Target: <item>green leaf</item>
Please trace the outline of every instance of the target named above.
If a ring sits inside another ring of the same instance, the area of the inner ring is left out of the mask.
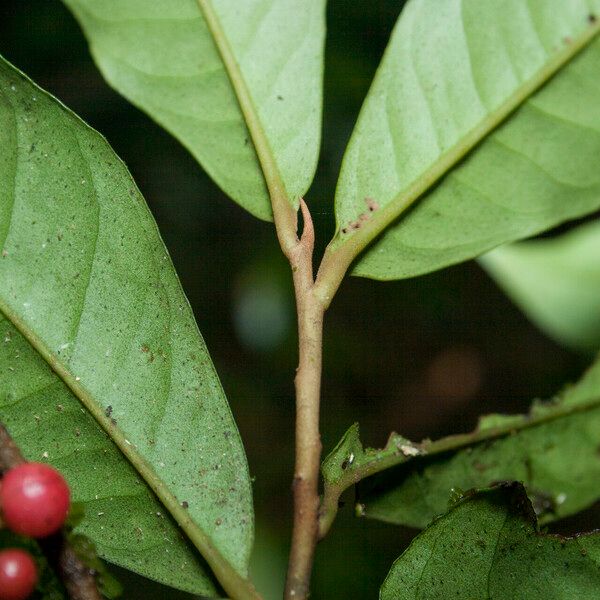
[[[226,0],[173,0],[151,3],[141,0],[63,0],[79,21],[89,41],[93,56],[108,83],[174,135],[193,155],[223,190],[239,204],[261,219],[271,220],[271,205],[265,184],[283,184],[287,196],[296,207],[299,197],[308,189],[315,171],[320,143],[325,0],[256,0],[249,2]]]
[[[538,327],[559,342],[573,348],[588,351],[600,348],[600,231],[600,220],[596,220],[555,238],[530,241],[501,247],[481,257],[480,263],[500,286]]]
[[[579,0],[572,2],[525,2],[518,0],[410,0],[404,8],[363,107],[345,155],[336,195],[336,215],[338,230],[329,250],[348,261],[388,227],[387,232],[359,259],[353,274],[378,279],[405,278],[429,272],[476,256],[507,241],[523,238],[600,208],[600,87],[596,81],[600,62],[600,40],[593,40],[600,27],[600,0]],[[418,199],[419,203],[398,221],[397,217]]]
[[[87,517],[79,529],[95,541],[101,557],[168,584],[202,594],[216,591],[203,562],[196,559],[153,494],[159,499],[192,542],[201,549],[215,573],[224,568],[245,578],[253,535],[253,513],[248,468],[239,435],[216,374],[155,223],[125,166],[99,135],[5,61],[0,59],[0,307],[4,319],[0,341],[0,415],[29,459],[47,458],[64,472],[73,488],[74,500],[85,504]]]
[[[509,600],[596,600],[600,595],[600,534],[596,532],[569,537],[541,534],[538,528],[535,517],[522,486],[515,484],[506,484],[467,495],[414,539],[410,546],[394,564],[381,589],[380,600],[445,600],[449,598]]]
[[[393,433],[387,445],[381,450],[363,449],[358,436],[358,426],[353,426],[323,463],[323,474],[325,481],[323,528],[327,529],[335,515],[339,498],[345,489],[374,474],[381,473],[360,485],[358,514],[393,523],[423,528],[435,516],[444,512],[451,490],[484,487],[499,480],[518,480],[524,482],[542,521],[546,522],[576,513],[600,498],[600,491],[596,483],[600,477],[600,360],[598,360],[578,383],[548,402],[535,402],[527,415],[490,415],[481,419],[478,428],[471,433],[455,435],[435,441],[425,440],[419,444],[412,443]]]
[[[0,378],[2,393],[0,397],[0,416],[28,459],[52,463],[67,477],[78,512],[84,509],[85,517],[77,524],[76,531],[90,537],[95,541],[99,555],[112,562],[174,587],[214,595],[216,591],[215,584],[204,561],[200,561],[183,538],[178,527],[136,472],[123,458],[119,450],[88,412],[82,412],[81,403],[41,357],[10,323],[3,318],[0,322]]]

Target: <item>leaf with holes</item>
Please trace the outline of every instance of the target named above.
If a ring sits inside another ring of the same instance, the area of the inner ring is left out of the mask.
[[[81,530],[96,542],[100,556],[160,581],[198,593],[213,594],[217,590],[206,566],[182,539],[179,527],[202,550],[215,573],[224,567],[245,578],[253,536],[253,515],[248,469],[238,432],[210,359],[159,233],[142,197],[122,162],[117,158],[103,138],[5,61],[0,59],[0,309],[3,315],[0,360],[0,415],[29,459],[47,459],[62,469],[73,488],[74,500],[85,504],[87,516]]]
[[[529,236],[600,208],[600,88],[598,84],[600,0],[565,2],[525,2],[518,0],[409,0],[401,14],[346,151],[336,193],[337,232],[328,253],[347,263],[383,231],[383,236],[361,256],[353,272],[357,275],[379,279],[407,278],[475,257],[500,244]]]
[[[523,489],[519,484],[506,485],[467,494],[417,537],[394,564],[381,589],[380,600],[446,600],[450,598],[480,598],[522,600],[572,600],[596,600],[600,594],[600,534],[596,532],[569,537],[540,534],[531,506]]]
[[[551,337],[568,346],[585,351],[594,351],[600,349],[600,259],[600,219],[552,239],[529,241],[501,247],[481,257],[479,262],[529,318]]]
[[[544,522],[572,515],[589,506],[600,498],[600,492],[596,483],[600,475],[600,360],[598,360],[577,383],[547,402],[535,402],[529,413],[522,415],[489,415],[481,418],[477,430],[415,445],[394,433],[383,449],[364,449],[360,441],[356,424],[351,428],[323,463],[325,486],[322,528],[328,528],[335,515],[339,498],[346,489],[359,482],[359,512],[363,516],[397,524],[423,527],[444,510],[452,489],[467,489],[486,486],[500,480],[518,480],[524,482],[540,518]]]
[[[93,56],[108,83],[142,109],[184,144],[223,190],[239,204],[261,219],[271,219],[271,206],[265,180],[271,193],[286,195],[297,207],[299,197],[306,192],[314,174],[319,150],[321,119],[325,0],[255,0],[248,2],[229,0],[173,0],[151,3],[140,0],[63,0],[79,21],[89,41]]]

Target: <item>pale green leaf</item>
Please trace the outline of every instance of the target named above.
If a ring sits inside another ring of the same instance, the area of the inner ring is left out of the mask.
[[[555,238],[524,242],[501,247],[481,257],[480,263],[501,287],[539,328],[559,342],[571,347],[588,351],[600,349],[600,221],[596,220]]]
[[[410,546],[394,564],[380,591],[380,600],[446,600],[450,598],[504,600],[596,600],[600,595],[600,533],[596,532],[569,537],[545,535],[539,531],[531,506],[521,485],[504,485],[466,495],[445,514],[414,539]]]
[[[443,512],[452,489],[467,489],[486,486],[498,480],[518,480],[524,483],[542,521],[549,521],[571,515],[587,507],[600,498],[600,491],[596,483],[600,477],[600,359],[578,382],[548,402],[535,402],[527,415],[489,415],[481,419],[475,431],[414,444],[394,433],[383,449],[363,449],[355,424],[323,463],[325,489],[322,525],[327,528],[334,517],[340,496],[346,489],[366,478],[379,473],[359,486],[358,514],[388,522],[423,528],[435,516]]]
[[[271,205],[254,144],[258,142],[240,107],[239,87],[249,90],[249,103],[246,107],[264,137],[278,174],[271,173],[266,176],[280,177],[291,201],[297,206],[298,199],[308,188],[315,171],[320,142],[325,0],[254,0],[241,2],[233,0],[167,0],[153,3],[143,0],[64,0],[79,21],[89,41],[92,54],[107,81],[130,101],[143,110],[183,143],[224,191],[247,210],[261,219],[271,219]],[[232,73],[223,60],[222,53],[232,51],[238,74]]]
[[[600,41],[593,40],[599,28],[600,0],[557,2],[550,0],[410,0],[403,10],[352,135],[343,163],[336,196],[337,233],[330,250],[353,256],[389,226],[386,232],[359,260],[353,274],[381,279],[405,278],[432,271],[476,256],[502,243],[522,238],[600,208],[600,87],[597,80],[600,67]],[[396,218],[417,200],[411,211]]]
[[[252,501],[247,465],[238,432],[210,359],[157,228],[128,171],[103,138],[2,59],[0,62],[0,310],[13,327],[3,323],[0,413],[29,459],[48,459],[65,471],[74,489],[74,500],[86,503],[88,516],[82,527],[97,544],[102,557],[167,583],[201,593],[215,591],[202,563],[197,560],[155,498],[152,489],[196,546],[214,545],[219,556],[245,578],[253,535]],[[92,416],[106,434],[91,421]]]

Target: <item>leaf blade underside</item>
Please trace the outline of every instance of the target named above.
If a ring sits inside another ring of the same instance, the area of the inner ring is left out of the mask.
[[[360,115],[345,155],[336,193],[336,218],[338,229],[330,247],[333,254],[354,256],[376,239],[358,259],[352,274],[383,280],[416,276],[474,257],[498,245],[528,236],[600,208],[600,180],[597,157],[600,152],[600,89],[596,83],[600,54],[598,1],[562,3],[479,0],[410,1],[403,10]]]
[[[345,489],[359,482],[359,513],[364,516],[396,524],[423,527],[444,510],[452,489],[468,489],[487,486],[496,481],[513,480],[523,481],[542,521],[546,522],[565,517],[586,508],[600,497],[595,481],[600,477],[600,458],[597,451],[600,440],[600,360],[584,374],[580,381],[549,401],[534,403],[529,413],[522,415],[490,415],[483,417],[475,431],[415,444],[393,433],[384,449],[363,449],[358,434],[358,426],[354,425],[325,460],[322,467],[325,484],[324,503],[335,515],[338,499]]]
[[[2,388],[0,414],[14,438],[22,442],[29,460],[52,463],[68,479],[74,501],[80,503],[85,511],[85,517],[76,531],[93,538],[102,555],[111,562],[185,591],[214,595],[218,590],[207,565],[198,560],[161,504],[140,480],[134,469],[124,465],[120,452],[91,416],[81,410],[81,403],[14,327],[2,316],[0,320],[0,381]],[[94,477],[82,477],[80,461],[85,461],[87,471],[94,471]]]
[[[527,600],[568,599],[595,600],[600,592],[600,534],[596,532],[568,537],[541,534],[523,487],[513,484],[500,486],[467,495],[414,539],[410,546],[394,564],[381,589],[380,600],[445,600],[450,597]]]
[[[479,258],[479,262],[500,287],[539,328],[558,342],[578,350],[597,351],[600,347],[600,271],[600,220],[594,220],[555,238],[528,241],[501,247]]]
[[[229,0],[172,0],[151,6],[140,0],[64,0],[83,28],[96,63],[109,84],[175,136],[192,154],[215,181],[231,198],[259,219],[272,219],[271,204],[261,166],[260,151],[257,157],[253,128],[248,128],[235,85],[221,54],[223,44],[232,51],[236,67],[250,96],[248,109],[255,117],[289,198],[296,208],[300,196],[306,192],[313,178],[319,153],[321,119],[325,0],[305,4],[300,0],[257,0],[242,3]],[[210,27],[211,16],[218,20],[219,32]]]
[[[132,473],[123,453],[150,487],[138,479],[137,485],[145,490],[145,507],[155,503],[152,488],[190,538],[209,540],[240,575],[245,578],[253,536],[253,512],[248,468],[241,441],[212,363],[155,224],[129,173],[102,137],[5,61],[0,59],[0,247],[0,310],[66,385],[121,450],[110,456],[127,473]],[[90,489],[102,490],[103,481],[78,460],[67,473],[73,483],[75,500],[89,500]],[[215,593],[213,581],[182,540],[178,552],[188,556],[191,566],[184,587],[198,592]],[[13,410],[9,424],[25,454],[38,445],[30,413]],[[159,570],[159,554],[153,564],[142,565],[135,561],[125,565],[149,577],[155,577],[177,587],[178,571]],[[16,357],[5,375],[19,379],[19,369],[37,368]],[[171,541],[181,537],[172,522],[154,523],[154,536],[165,526]],[[111,547],[98,543],[99,553],[110,562]],[[105,445],[100,431],[92,430],[93,444]],[[72,446],[73,430],[63,432],[66,448]],[[67,406],[69,395],[64,389],[62,406]],[[10,404],[10,393],[5,393],[2,404]],[[100,536],[101,520],[96,519],[96,534]],[[114,561],[124,564],[123,554]],[[53,402],[47,411],[57,410]],[[60,432],[46,432],[59,438]]]

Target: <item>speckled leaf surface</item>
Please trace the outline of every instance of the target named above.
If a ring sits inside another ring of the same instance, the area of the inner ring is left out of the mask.
[[[600,346],[600,220],[595,220],[555,238],[538,240],[503,246],[481,257],[480,263],[498,284],[538,327],[560,343],[579,350],[596,351]]]
[[[332,246],[363,246],[384,230],[383,235],[359,258],[353,274],[380,279],[405,278],[425,273],[474,257],[501,244],[529,236],[600,207],[600,89],[597,76],[600,71],[599,0],[576,0],[567,2],[507,0],[412,0],[405,5],[357,123],[345,155],[336,194],[336,217],[339,228]]]
[[[218,46],[225,44],[232,50],[289,197],[295,203],[307,189],[314,175],[320,143],[325,0],[306,2],[299,0],[167,0],[153,3],[142,0],[63,0],[78,19],[89,41],[93,57],[109,84],[142,109],[183,143],[224,191],[247,210],[261,219],[271,219],[270,201],[252,140]],[[214,30],[205,14],[206,9],[216,14],[222,35]]]
[[[12,325],[2,316],[0,322],[0,416],[12,435],[22,446],[29,460],[49,462],[61,470],[71,486],[73,500],[83,505],[86,516],[77,530],[94,540],[102,556],[114,563],[180,589],[212,595],[217,591],[209,569],[185,541],[178,527],[131,466],[127,464],[116,446],[88,413],[81,410],[81,404],[65,384]]]
[[[465,496],[417,537],[394,564],[381,589],[380,600],[447,600],[451,598],[472,599],[509,600],[596,600],[600,595],[600,534],[596,532],[568,538],[540,533],[530,504],[521,486],[513,484],[500,486]]]
[[[452,490],[485,487],[497,481],[516,480],[524,483],[541,521],[546,522],[577,513],[599,499],[600,457],[597,450],[600,445],[600,361],[596,361],[578,382],[548,401],[534,403],[529,413],[521,415],[489,415],[481,418],[477,429],[472,432],[414,444],[394,434],[384,449],[363,449],[356,426],[352,427],[323,464],[326,506],[335,506],[340,495],[345,489],[360,481],[358,498],[360,515],[398,524],[424,528],[436,515],[443,513]]]
[[[89,515],[83,526],[105,558],[172,585],[205,593],[215,591],[199,559],[195,559],[174,525],[157,505],[150,486],[190,537],[206,535],[238,572],[245,575],[253,536],[253,512],[247,464],[236,426],[194,318],[148,208],[126,169],[103,138],[2,59],[0,62],[0,310],[8,323],[3,323],[0,413],[28,458],[47,458],[65,470],[77,500],[87,503]]]

